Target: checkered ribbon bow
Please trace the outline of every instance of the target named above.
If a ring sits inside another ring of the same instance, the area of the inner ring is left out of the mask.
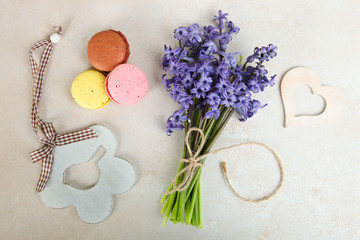
[[[52,153],[55,146],[60,146],[97,137],[97,134],[90,128],[69,133],[61,134],[57,134],[52,123],[45,123],[38,115],[38,107],[42,91],[45,72],[53,47],[53,41],[47,40],[41,40],[33,45],[30,50],[29,55],[34,83],[33,90],[33,101],[31,115],[31,119],[32,127],[38,139],[43,145],[42,147],[30,153],[30,157],[33,163],[41,160],[42,164],[40,177],[36,189],[37,192],[41,192],[44,188],[50,176],[54,157]],[[34,51],[44,46],[45,48],[39,64],[39,67],[35,60],[34,55]],[[54,27],[56,29],[56,33],[60,36],[62,35],[62,26]],[[40,136],[38,130],[40,129],[44,136]]]

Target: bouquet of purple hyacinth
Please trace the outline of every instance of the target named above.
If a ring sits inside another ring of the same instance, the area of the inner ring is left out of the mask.
[[[239,28],[235,26],[233,22],[227,19],[228,14],[220,10],[214,20],[217,26],[209,25],[201,28],[196,23],[188,27],[179,27],[174,32],[174,37],[179,41],[179,47],[173,48],[165,46],[165,54],[162,61],[163,67],[166,72],[162,77],[162,83],[173,99],[182,107],[173,113],[167,120],[166,132],[169,136],[173,131],[185,129],[186,133],[191,127],[198,127],[204,132],[205,143],[200,153],[202,155],[209,152],[234,112],[239,112],[239,121],[245,121],[266,105],[262,105],[258,100],[253,99],[253,94],[263,91],[267,86],[274,86],[275,75],[268,78],[268,72],[263,63],[276,56],[277,47],[270,43],[267,47],[255,48],[254,53],[243,62],[243,57],[239,52],[227,53],[226,49],[233,36],[239,32]],[[201,174],[202,168],[198,167],[188,187],[182,191],[175,191],[162,197],[161,202],[163,206],[160,213],[164,215],[163,225],[165,225],[168,219],[175,223],[179,222],[193,225],[202,228]],[[192,151],[196,151],[201,139],[197,133],[188,140]],[[183,158],[189,158],[189,150],[184,146]],[[176,184],[180,183],[185,175],[180,175],[175,180]],[[178,173],[189,163],[181,162]],[[174,183],[172,183],[167,191],[174,189]]]

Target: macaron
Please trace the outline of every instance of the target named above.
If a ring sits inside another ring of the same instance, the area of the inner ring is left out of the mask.
[[[145,96],[148,91],[148,81],[144,73],[140,69],[135,66],[131,64],[120,64],[111,71],[107,76],[105,82],[105,86],[106,92],[111,99],[115,102],[122,105],[132,105],[137,103],[141,101]]]
[[[125,36],[119,31],[111,30],[106,30],[108,31],[103,31],[96,34],[91,38],[88,44],[87,51],[88,58],[93,67],[99,70],[108,72],[114,69],[118,65],[122,63],[126,63],[130,54],[129,45],[127,40]]]
[[[100,72],[96,70],[91,69],[81,73],[74,80],[72,84],[71,92],[73,97],[77,104],[85,108],[90,109],[98,109],[106,105],[110,100],[110,99],[106,93],[105,88],[105,76]]]

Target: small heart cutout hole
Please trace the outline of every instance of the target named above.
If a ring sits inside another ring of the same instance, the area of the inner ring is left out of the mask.
[[[100,170],[98,166],[98,163],[105,154],[107,150],[101,145],[93,154],[91,158],[86,162],[76,164],[72,165],[65,169],[63,176],[63,184],[69,185],[77,189],[82,190],[86,190],[91,188],[95,186],[98,182],[100,178]]]
[[[293,97],[295,108],[295,116],[315,116],[321,114],[325,109],[325,104],[326,104],[323,97],[319,95],[313,93],[310,87],[306,84],[301,84],[297,86],[296,86],[293,91]]]

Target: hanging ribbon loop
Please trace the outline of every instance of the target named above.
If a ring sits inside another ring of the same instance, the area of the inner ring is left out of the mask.
[[[42,40],[35,43],[31,48],[29,52],[29,57],[32,71],[32,75],[34,83],[33,88],[33,96],[31,116],[31,121],[32,127],[38,139],[43,146],[40,148],[30,153],[30,157],[33,163],[38,161],[42,161],[41,174],[36,189],[37,193],[43,190],[50,176],[54,157],[53,156],[53,151],[55,147],[73,143],[97,137],[97,135],[91,128],[64,134],[58,134],[55,129],[52,123],[46,123],[39,117],[38,112],[39,107],[38,107],[43,88],[43,83],[46,69],[53,48],[53,44],[59,41],[62,34],[62,26],[55,26],[56,35],[51,35],[49,40]],[[35,61],[34,52],[44,46],[44,51],[41,57],[39,64]],[[45,137],[40,136],[38,132],[39,128]]]

